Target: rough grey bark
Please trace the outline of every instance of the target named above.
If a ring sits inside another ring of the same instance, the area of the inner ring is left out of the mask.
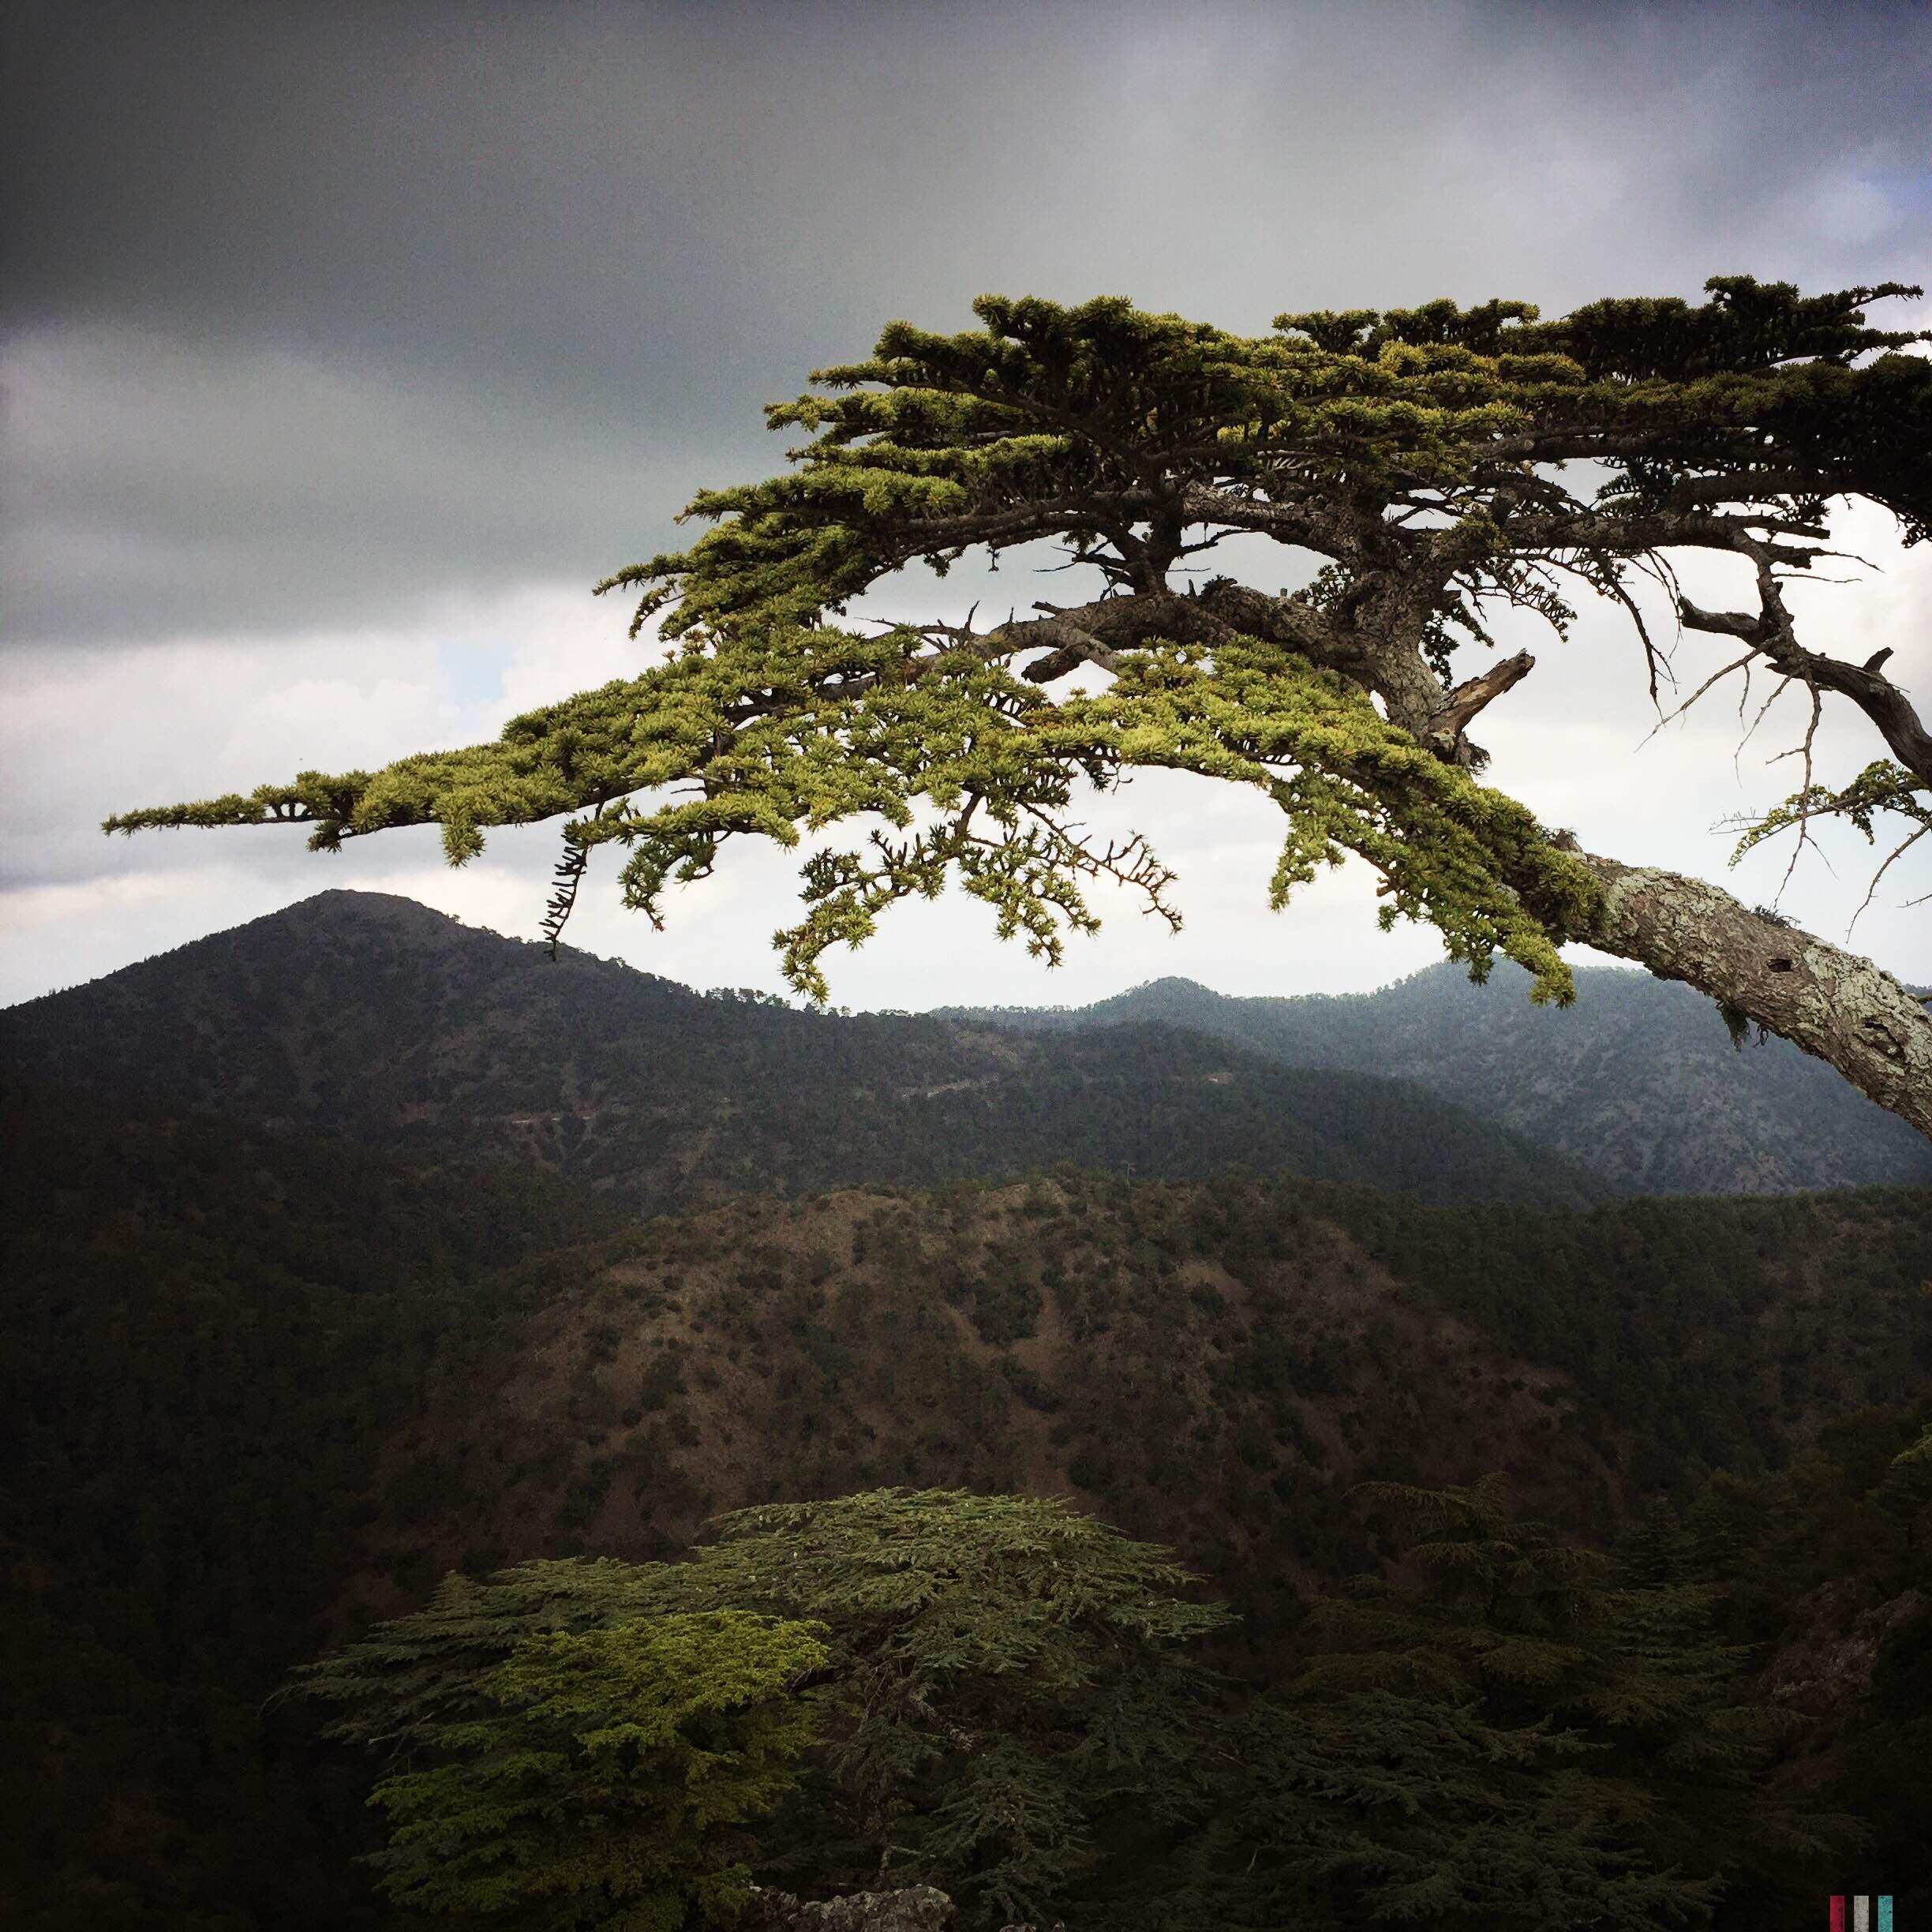
[[[957,1908],[948,1896],[932,1887],[920,1885],[886,1892],[857,1893],[822,1901],[802,1901],[791,1894],[762,1887],[754,1888],[741,1923],[751,1932],[949,1932],[957,1923]]]
[[[1832,1065],[1859,1090],[1932,1139],[1932,1013],[1895,978],[1868,960],[1800,930],[1754,912],[1730,895],[1702,880],[1584,852],[1578,855],[1597,880],[1604,895],[1600,926],[1591,942],[1604,950],[1644,965],[1660,978],[1682,980]]]
[[[1418,734],[1425,743],[1443,754],[1452,756],[1469,724],[1484,707],[1511,689],[1533,668],[1536,661],[1528,652],[1519,652],[1482,674],[1454,687]]]
[[[821,1901],[803,1901],[787,1893],[754,1886],[741,1923],[747,1932],[952,1932],[957,1923],[957,1909],[948,1895],[928,1885],[917,1885],[889,1892],[856,1893]],[[1032,1926],[1005,1927],[1005,1932],[1036,1932]]]

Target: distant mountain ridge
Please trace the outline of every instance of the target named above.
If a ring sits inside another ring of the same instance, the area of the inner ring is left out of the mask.
[[[928,1017],[806,1013],[771,1001],[706,996],[623,965],[474,930],[405,898],[338,890],[75,988],[0,1013],[0,1053],[21,1078],[261,1125],[347,1136],[375,1146],[533,1158],[647,1214],[729,1194],[1011,1174],[1061,1163],[1161,1178],[1203,1178],[1230,1165],[1406,1190],[1436,1201],[1485,1197],[1578,1205],[1609,1192],[1588,1170],[1412,1084],[1348,1071],[1284,1068],[1252,1050],[1157,1022],[1050,1039]]]
[[[1564,1010],[1531,1005],[1521,969],[1499,964],[1489,985],[1472,986],[1461,968],[1445,964],[1368,994],[1234,998],[1180,978],[1161,979],[1081,1009],[939,1009],[936,1017],[1028,1033],[1063,1035],[1157,1020],[1237,1044],[1290,1065],[1406,1079],[1589,1166],[1620,1189],[1648,1193],[1781,1192],[1864,1185],[1932,1185],[1932,1144],[1851,1088],[1834,1070],[1780,1039],[1734,1049],[1713,1003],[1687,987],[1612,968],[1578,971],[1577,1005]]]

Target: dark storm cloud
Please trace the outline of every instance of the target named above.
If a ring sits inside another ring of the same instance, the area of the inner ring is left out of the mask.
[[[66,4],[18,21],[9,67],[6,313],[13,342],[9,635],[127,638],[373,616],[443,585],[591,577],[668,537],[668,515],[695,486],[769,464],[756,405],[796,388],[811,365],[861,352],[889,314],[958,327],[980,288],[1125,293],[1256,329],[1280,305],[1522,293],[1559,307],[1618,284],[1690,287],[1713,269],[1866,275],[1896,268],[1932,117],[1932,36],[1921,8],[1194,7],[1177,17],[1123,6],[776,6]],[[1804,230],[1822,183],[1843,209],[1837,234]]]

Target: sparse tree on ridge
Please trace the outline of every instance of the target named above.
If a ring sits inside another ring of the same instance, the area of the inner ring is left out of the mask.
[[[1272,336],[1249,339],[1109,298],[1076,306],[983,297],[979,331],[946,336],[893,323],[870,361],[820,373],[821,393],[766,411],[809,437],[783,475],[697,496],[688,511],[715,523],[692,547],[623,569],[599,587],[640,593],[635,631],[660,612],[668,661],[512,721],[495,743],[113,818],[107,829],[301,822],[319,848],[395,826],[438,822],[452,863],[475,856],[487,826],[563,818],[565,852],[547,927],[555,937],[597,846],[623,844],[625,902],[657,919],[665,884],[706,875],[728,839],[755,833],[787,844],[847,818],[877,822],[867,846],[807,861],[801,923],[777,937],[791,983],[822,1000],[824,950],[863,941],[891,903],[959,880],[1036,953],[1057,959],[1064,930],[1092,928],[1082,887],[1097,877],[1125,882],[1170,921],[1170,874],[1142,839],[1103,845],[1069,820],[1077,790],[1161,766],[1254,785],[1282,807],[1286,829],[1272,903],[1352,852],[1381,874],[1382,917],[1428,919],[1478,977],[1499,952],[1530,969],[1537,999],[1573,997],[1560,945],[1582,941],[1709,993],[1736,1028],[1755,1022],[1825,1059],[1878,1103],[1932,1134],[1932,1017],[1890,974],[1699,880],[1586,852],[1481,779],[1470,727],[1535,668],[1525,652],[1459,676],[1491,607],[1528,608],[1563,631],[1578,586],[1623,605],[1660,667],[1634,594],[1646,576],[1671,592],[1680,623],[1734,643],[1733,672],[1798,685],[1812,706],[1854,704],[1876,731],[1872,762],[1835,782],[1805,766],[1802,786],[1744,833],[1743,846],[1833,817],[1910,844],[1932,827],[1932,736],[1883,665],[1811,650],[1797,636],[1784,586],[1830,553],[1829,506],[1859,497],[1889,511],[1910,544],[1932,530],[1932,360],[1903,352],[1926,336],[1866,327],[1866,303],[1918,291],[1888,284],[1803,298],[1792,286],[1724,278],[1701,307],[1674,299],[1602,301],[1549,323],[1522,302],[1280,316]],[[851,622],[849,601],[905,567],[1054,539],[1099,581],[1096,597],[988,623]],[[1289,593],[1182,572],[1228,537],[1252,534],[1320,560],[1312,583]],[[1672,560],[1698,552],[1740,558],[1755,582],[1754,608],[1705,612],[1678,594]]]

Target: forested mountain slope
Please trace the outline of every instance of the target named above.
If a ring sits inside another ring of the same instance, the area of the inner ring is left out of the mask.
[[[1203,1178],[1230,1163],[1412,1191],[1429,1198],[1583,1201],[1609,1191],[1583,1169],[1413,1085],[1346,1072],[1286,1069],[1241,1047],[1157,1024],[1043,1040],[919,1017],[809,1013],[754,998],[709,998],[620,964],[474,931],[404,898],[335,891],[90,983],[0,1013],[0,1055],[24,1076],[106,1095],[144,1095],[240,1120],[332,1133],[406,1149],[450,1148],[539,1160],[647,1213],[731,1193],[1020,1173],[1056,1162],[1170,1178]]]
[[[291,1660],[324,1640],[328,1607],[355,1564],[357,1526],[380,1495],[380,1444],[431,1401],[432,1383],[499,1346],[541,1297],[506,1267],[605,1225],[603,1208],[543,1174],[462,1164],[406,1168],[345,1143],[294,1140],[208,1119],[172,1123],[9,1081],[0,1091],[0,1211],[6,1342],[0,1362],[0,1922],[54,1932],[140,1925],[204,1928],[336,1923],[365,1887],[347,1863],[355,1807],[319,1826],[330,1791],[326,1773],[262,1725],[261,1702]],[[43,1921],[24,1902],[45,1894],[61,1902]]]
[[[355,1614],[417,1602],[444,1567],[575,1550],[661,1555],[731,1504],[896,1481],[1065,1493],[1119,1525],[1175,1543],[1247,1616],[1245,1657],[1260,1669],[1293,1640],[1300,1590],[1375,1559],[1382,1544],[1346,1490],[1370,1474],[1443,1481],[1508,1469],[1532,1504],[1574,1532],[1612,1528],[1654,1486],[1784,1454],[1837,1408],[1904,1395],[1932,1368],[1932,1306],[1919,1288],[1932,1246],[1932,1194],[1876,1193],[1794,1201],[1617,1203],[1589,1211],[1432,1208],[1396,1197],[1237,1174],[1188,1186],[1061,1174],[1012,1185],[743,1200],[612,1233],[543,1176],[477,1166],[411,1169],[366,1151],[208,1121],[171,1126],[30,1091],[9,1102],[8,1324],[0,1453],[17,1482],[0,1522],[12,1657],[1,1855],[85,1905],[80,1923],[198,1926],[348,1926],[366,1923],[349,1859],[363,1822],[285,1710],[260,1709],[283,1669]]]
[[[1877,1190],[1784,1200],[1597,1201],[1587,1178],[1412,1086],[1336,1071],[1294,1072],[1162,1023],[1039,1037],[927,1019],[818,1016],[689,992],[616,965],[468,931],[406,900],[337,894],[3,1017],[6,1350],[0,1355],[0,1611],[9,1698],[0,1708],[0,1917],[33,1927],[348,1932],[385,1925],[351,1859],[370,1829],[354,1783],[271,1692],[286,1667],[364,1617],[417,1604],[442,1571],[547,1554],[669,1555],[732,1505],[897,1483],[1061,1494],[1127,1530],[1175,1545],[1245,1619],[1225,1661],[1260,1681],[1294,1664],[1305,1595],[1388,1554],[1388,1530],[1347,1493],[1365,1477],[1453,1483],[1500,1469],[1564,1536],[1608,1536],[1658,1492],[1786,1458],[1847,1407],[1906,1402],[1932,1375],[1932,1191]],[[1788,1651],[1825,1613],[1772,1593],[1750,1612]],[[1067,1156],[1136,1178],[1058,1166],[1005,1183],[894,1181],[1046,1168]],[[1851,1645],[1896,1578],[1838,1607]],[[644,1225],[628,1207],[710,1202]],[[1367,1174],[1411,1186],[1407,1196],[1346,1184]],[[807,1192],[856,1171],[863,1187]]]
[[[1228,998],[1186,979],[1163,979],[1082,1009],[942,1009],[945,1017],[1035,1034],[1068,1035],[1110,1026],[1163,1021],[1237,1043],[1290,1065],[1357,1071],[1410,1080],[1590,1166],[1621,1188],[1643,1193],[1761,1193],[1865,1185],[1932,1185],[1932,1144],[1857,1092],[1829,1067],[1776,1037],[1735,1048],[1712,1002],[1685,986],[1613,968],[1578,971],[1577,1004],[1567,1010],[1531,1005],[1522,970],[1504,962],[1483,987],[1447,963],[1365,995]]]
[[[1713,1467],[1758,1468],[1785,1458],[1848,1406],[1904,1398],[1932,1376],[1932,1193],[1881,1190],[1793,1200],[1623,1202],[1578,1215],[1508,1207],[1437,1209],[1372,1193],[1232,1174],[1200,1186],[1061,1174],[1017,1185],[735,1201],[545,1260],[550,1298],[498,1376],[462,1383],[410,1434],[394,1471],[413,1500],[371,1526],[384,1565],[410,1558],[432,1522],[441,1558],[547,1547],[660,1555],[684,1547],[713,1513],[744,1502],[894,1484],[1071,1494],[1110,1522],[1179,1547],[1264,1631],[1300,1582],[1338,1576],[1372,1557],[1343,1498],[1350,1484],[1376,1477],[1447,1483],[1503,1470],[1531,1507],[1577,1531],[1608,1532],[1654,1496]]]

